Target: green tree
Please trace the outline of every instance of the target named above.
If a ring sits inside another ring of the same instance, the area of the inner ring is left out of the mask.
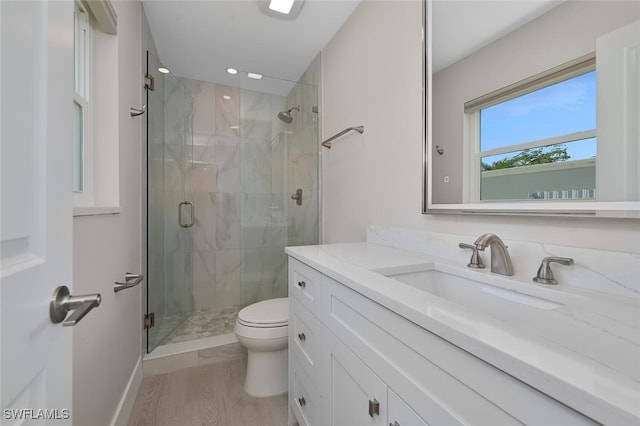
[[[490,164],[482,162],[481,167],[482,171],[486,171],[541,164],[560,162],[570,159],[567,148],[564,144],[551,145],[549,151],[545,152],[546,147],[542,147],[527,149],[523,150],[514,156],[495,161]]]

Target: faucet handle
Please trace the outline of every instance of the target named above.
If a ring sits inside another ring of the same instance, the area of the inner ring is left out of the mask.
[[[550,267],[550,263],[559,263],[565,265],[573,265],[574,262],[572,258],[556,257],[544,257],[535,277],[533,279],[534,282],[542,284],[556,284],[558,283],[554,276],[552,271]]]
[[[467,265],[469,268],[480,269],[486,267],[483,263],[477,247],[474,245],[463,243],[459,243],[459,248],[466,249],[472,249],[472,255],[470,261]]]

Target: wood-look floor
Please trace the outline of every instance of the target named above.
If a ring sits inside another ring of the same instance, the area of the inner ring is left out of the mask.
[[[269,398],[252,398],[244,392],[243,387],[247,359],[235,359],[143,378],[129,422],[129,426],[147,425],[152,426],[170,425],[189,426],[215,425],[226,426],[287,426],[287,395]]]

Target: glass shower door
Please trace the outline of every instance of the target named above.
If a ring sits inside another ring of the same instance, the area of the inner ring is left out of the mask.
[[[151,54],[147,52],[147,75],[151,77],[148,81],[147,96],[147,153],[148,159],[147,198],[147,325],[154,323],[147,330],[147,352],[151,352],[177,327],[189,317],[192,311],[192,278],[191,257],[193,214],[193,206],[189,200],[190,194],[189,181],[187,173],[192,153],[191,132],[191,101],[182,81],[171,74],[165,74],[158,71],[162,64]]]

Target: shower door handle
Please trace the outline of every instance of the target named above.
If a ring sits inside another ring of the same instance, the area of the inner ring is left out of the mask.
[[[191,228],[194,224],[194,213],[193,204],[187,201],[179,202],[178,209],[178,222],[180,227],[185,228]],[[189,206],[189,212],[190,219],[188,223],[183,222],[183,211],[185,206]]]

